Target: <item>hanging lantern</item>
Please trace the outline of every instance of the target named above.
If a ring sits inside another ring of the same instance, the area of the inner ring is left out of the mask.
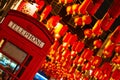
[[[86,10],[91,1],[92,0],[84,0],[80,6],[79,6],[78,10],[79,14],[86,14]]]
[[[76,47],[78,43],[78,42],[76,42],[78,41],[74,42],[71,48],[74,52]]]
[[[115,20],[114,18],[111,18],[110,14],[107,12],[104,16],[101,21],[101,24],[100,25],[102,30],[106,31],[110,29],[111,26]]]
[[[111,36],[111,38],[110,38],[112,42],[118,44],[116,43],[120,43],[120,26],[118,26],[114,31]]]
[[[116,69],[112,74],[112,78],[115,80],[120,80],[120,70]]]
[[[77,54],[77,52],[75,51],[71,51],[71,59],[73,59]]]
[[[60,41],[55,41],[51,47],[51,49],[56,50],[57,50],[58,47],[60,43],[58,42]]]
[[[111,17],[116,19],[120,14],[120,6],[119,8],[120,4],[120,1],[118,0],[114,0],[111,7],[109,8],[108,12],[111,16]]]
[[[49,5],[48,6],[47,5],[41,14],[40,17],[40,21],[45,20],[43,19],[47,19],[46,18],[50,13],[52,9],[52,7],[53,6]]]
[[[74,66],[76,64],[78,64],[78,59],[79,61],[80,56],[76,56],[76,57],[73,61]]]
[[[84,61],[85,60],[81,57],[79,57],[78,62],[78,66],[82,65]]]
[[[91,60],[91,64],[96,67],[98,67],[100,64],[102,60],[102,58],[98,56],[93,56],[95,57]]]
[[[50,17],[47,21],[47,25],[46,25],[49,30],[53,29],[58,23],[60,20],[60,16],[54,16]]]
[[[82,70],[85,71],[86,70],[90,70],[91,66],[91,63],[89,62],[87,63],[82,66]]]
[[[75,17],[74,22],[76,27],[77,25],[80,26],[82,25],[82,18],[80,17]]]
[[[103,74],[101,69],[99,68],[95,68],[92,73],[91,75],[96,78],[100,80],[102,78],[102,74]]]
[[[85,38],[91,38],[92,34],[92,30],[90,29],[85,29],[84,32]]]
[[[99,40],[94,40],[93,45],[97,48],[101,48],[103,41],[102,43],[101,39],[97,39]]]
[[[66,9],[67,15],[68,15],[73,13],[72,8],[72,6],[67,6]]]
[[[83,59],[90,60],[93,54],[93,51],[88,48],[84,49],[84,50],[81,56],[82,56]]]
[[[94,16],[94,15],[99,8],[102,4],[104,0],[95,0],[91,1],[87,8],[88,13],[93,16]]]
[[[120,64],[120,54],[119,56],[115,56],[112,58],[112,62],[118,64]]]
[[[45,4],[45,2],[44,1],[36,0],[37,5],[38,3],[37,9],[38,7],[38,11],[41,11]]]
[[[115,47],[115,52],[118,54],[120,54],[120,45]]]
[[[72,7],[73,15],[75,15],[78,11],[79,4],[73,4]]]
[[[92,19],[90,15],[83,15],[82,18],[82,22],[88,25],[89,24],[92,22]]]
[[[62,55],[63,59],[63,60],[68,58],[69,55],[70,57],[70,50],[66,49],[68,50],[63,51]]]
[[[105,46],[105,47],[103,51],[103,55],[106,57],[111,57],[112,55],[112,53],[115,47],[115,43],[113,43],[109,40]]]
[[[102,20],[97,20],[97,21],[93,27],[92,28],[92,32],[95,33],[93,34],[98,36],[102,34],[101,25],[100,27],[101,21]]]
[[[77,35],[75,34],[73,35],[72,35],[69,41],[70,44],[73,45],[73,43],[77,41],[78,39]]]
[[[80,52],[82,51],[85,45],[83,42],[79,41],[78,42],[75,48],[75,51]]]
[[[71,32],[67,32],[63,38],[63,42],[68,42],[71,36],[72,36]]]
[[[67,25],[63,25],[63,26],[59,33],[61,35],[59,36],[64,36],[68,29],[68,26]]]

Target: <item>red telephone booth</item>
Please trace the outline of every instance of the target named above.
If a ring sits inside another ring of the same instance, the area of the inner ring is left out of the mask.
[[[33,78],[35,74],[41,67],[41,65],[44,61],[47,53],[50,47],[53,42],[53,39],[47,29],[40,23],[36,20],[30,16],[17,11],[11,10],[10,10],[7,15],[3,21],[0,25],[0,70],[1,76],[3,72],[4,73],[8,74],[9,76],[7,80],[33,80]]]

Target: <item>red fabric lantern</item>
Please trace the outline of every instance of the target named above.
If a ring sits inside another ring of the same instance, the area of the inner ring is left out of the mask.
[[[91,62],[92,65],[96,67],[98,67],[100,64],[102,60],[102,58],[98,56],[94,56],[94,57]]]
[[[112,58],[112,62],[117,63],[115,64],[120,64],[120,56],[114,56],[114,58]]]
[[[115,48],[115,52],[119,54],[120,54],[120,46],[116,46]]]
[[[82,70],[85,71],[86,70],[90,70],[91,66],[91,63],[89,62],[87,63],[82,66]]]
[[[52,9],[52,7],[53,6],[49,5],[48,6],[47,5],[41,14],[40,17],[40,21],[45,20],[43,19],[47,19],[46,18],[50,13]]]
[[[86,14],[86,10],[91,1],[92,0],[84,0],[81,5],[80,5],[78,9],[79,13],[84,14]]]
[[[73,60],[73,64],[78,64],[78,59],[79,61],[80,56],[75,56],[77,57]]]
[[[100,48],[101,47],[103,42],[102,43],[101,39],[97,39],[99,40],[95,40],[93,43],[94,46],[98,48]]]
[[[39,5],[37,7],[39,11],[42,10],[43,6],[44,8],[45,2],[43,1],[38,0],[40,1],[38,1],[36,0],[36,3]]]
[[[63,42],[68,42],[69,40],[72,36],[71,32],[67,32],[63,38]]]
[[[60,33],[59,31],[60,36],[64,36],[64,35],[67,31],[68,30],[68,26],[66,25],[64,25],[60,31]]]
[[[67,6],[66,9],[67,15],[68,15],[73,13],[72,8],[72,6]]]
[[[56,50],[57,50],[58,47],[60,43],[58,42],[60,41],[55,41],[53,45],[52,44],[51,49]]]
[[[85,38],[88,38],[86,37],[91,38],[92,34],[92,30],[90,29],[85,29],[84,32]]]
[[[111,41],[109,44],[109,40],[105,47],[103,51],[103,55],[107,57],[111,57],[113,51],[115,47],[115,43],[111,43]]]
[[[110,39],[111,39],[112,42],[118,44],[116,43],[120,43],[120,26],[118,26],[112,34]]]
[[[81,56],[81,57],[87,60],[90,60],[93,54],[93,51],[88,48],[84,49],[84,50]]]
[[[93,16],[94,16],[94,15],[99,8],[102,4],[104,0],[93,0],[93,2],[91,1],[87,8],[88,13]]]
[[[116,19],[120,14],[120,1],[118,0],[114,0],[113,3],[109,9],[108,12],[111,16],[111,17]]]
[[[79,41],[78,42],[75,48],[75,51],[80,52],[82,51],[85,45],[83,42]]]
[[[75,26],[79,25],[77,26],[82,25],[82,18],[80,17],[76,17],[74,20],[75,25],[77,25]]]
[[[72,35],[69,41],[69,42],[71,45],[78,40],[78,38],[76,34]]]
[[[90,15],[83,15],[82,17],[82,21],[86,24],[90,24],[92,21],[92,19]]]
[[[66,49],[68,50],[63,51],[62,55],[65,59],[66,58],[70,55],[70,50]]]
[[[78,12],[79,4],[73,4],[72,7],[73,15],[77,13]]]
[[[98,36],[102,34],[101,25],[100,27],[101,21],[102,20],[98,20],[92,28],[92,32],[96,35]]]
[[[116,69],[112,74],[112,78],[115,80],[120,80],[120,70]]]
[[[102,70],[99,68],[95,68],[92,73],[91,75],[100,80],[100,79],[102,75]]]
[[[77,52],[75,51],[71,51],[71,59],[73,59],[77,54]]]
[[[102,17],[101,24],[100,25],[103,30],[105,31],[109,30],[111,26],[115,20],[113,17],[112,19],[109,13],[106,13],[103,18]]]

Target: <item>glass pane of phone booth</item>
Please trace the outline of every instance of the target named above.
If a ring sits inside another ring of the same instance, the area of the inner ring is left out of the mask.
[[[17,80],[21,76],[25,69],[28,65],[32,59],[32,56],[29,55],[19,48],[10,42],[5,40],[6,39],[2,39],[0,42],[0,80],[9,80],[13,79],[13,78]]]

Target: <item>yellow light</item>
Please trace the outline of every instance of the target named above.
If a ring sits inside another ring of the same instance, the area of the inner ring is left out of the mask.
[[[60,23],[56,23],[58,24],[55,26],[54,32],[55,34],[59,33],[63,26],[64,25]]]

